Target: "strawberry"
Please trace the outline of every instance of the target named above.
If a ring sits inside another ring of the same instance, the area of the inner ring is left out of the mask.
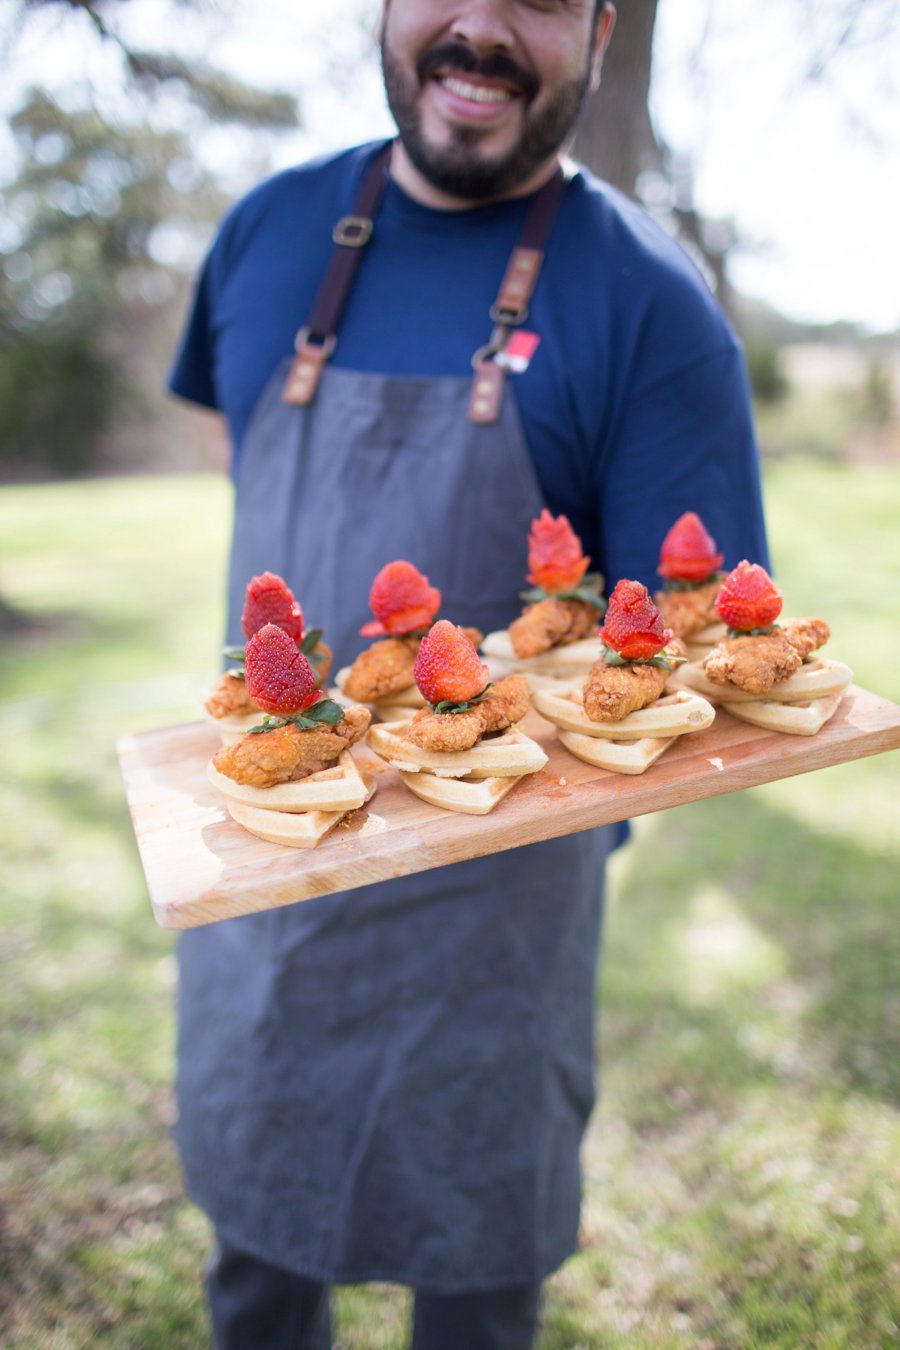
[[[672,526],[663,540],[658,570],[660,575],[667,579],[697,583],[702,583],[711,578],[721,565],[724,555],[715,551],[715,542],[695,512],[685,512]]]
[[[302,611],[293,594],[281,577],[265,571],[261,576],[253,577],[248,585],[242,619],[242,627],[245,637],[250,638],[268,623],[276,625],[291,637],[295,645],[299,645],[305,635]]]
[[[545,508],[537,519],[532,521],[528,543],[528,580],[548,594],[568,591],[578,586],[587,570],[590,560],[582,551],[582,545],[565,515],[555,518]]]
[[[430,586],[428,578],[409,562],[399,560],[386,564],[374,578],[368,601],[376,619],[364,625],[360,631],[363,636],[403,635],[429,626],[440,608],[441,594],[438,589]]]
[[[479,658],[475,647],[463,629],[446,620],[441,620],[434,625],[422,640],[415,662],[414,675],[417,686],[428,703],[434,706],[443,702],[463,703],[473,699],[484,691],[490,680],[488,668]]]
[[[639,582],[623,579],[618,582],[610,597],[604,624],[598,632],[604,644],[615,651],[626,660],[648,660],[655,656],[672,640],[673,631],[664,628],[663,620],[646,587]]]
[[[715,608],[721,619],[732,629],[742,631],[771,627],[782,610],[783,596],[762,566],[744,560],[724,579],[717,598]]]
[[[280,715],[295,713],[308,708],[321,697],[321,691],[316,686],[316,677],[309,662],[286,632],[275,624],[267,624],[249,639],[245,651],[247,693],[255,704],[265,712]]]

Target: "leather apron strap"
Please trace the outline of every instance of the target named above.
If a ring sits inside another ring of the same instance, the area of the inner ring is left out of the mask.
[[[392,141],[375,157],[363,179],[352,213],[339,219],[332,234],[335,246],[307,323],[296,333],[295,354],[281,395],[285,402],[303,407],[313,400],[325,365],[336,347],[338,325],[365,247],[371,237],[387,180]],[[499,418],[506,368],[495,360],[507,342],[511,329],[524,323],[543,260],[545,244],[570,177],[560,166],[533,198],[490,313],[494,328],[489,341],[472,356],[474,375],[469,406],[469,420],[481,424],[494,424]]]

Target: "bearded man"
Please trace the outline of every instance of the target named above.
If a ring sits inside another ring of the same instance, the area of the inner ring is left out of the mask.
[[[653,584],[660,540],[681,512],[699,511],[731,567],[744,556],[766,563],[757,462],[739,347],[703,283],[676,245],[631,203],[564,159],[578,116],[598,77],[615,18],[612,5],[592,0],[384,0],[381,42],[385,86],[399,135],[285,171],[254,190],[227,216],[205,265],[171,383],[175,393],[224,413],[232,439],[236,490],[227,641],[240,641],[240,608],[248,579],[267,570],[282,574],[335,651],[336,668],[359,653],[370,581],[385,563],[403,557],[427,573],[455,622],[491,631],[518,613],[529,525],[544,507],[567,515],[610,590],[621,577]],[[190,931],[180,945],[179,1144],[190,1192],[217,1230],[208,1294],[219,1347],[329,1347],[331,1285],[390,1280],[414,1289],[414,1350],[527,1350],[537,1335],[541,1282],[578,1248],[581,1140],[594,1100],[594,1011],[605,858],[620,836],[607,827]]]

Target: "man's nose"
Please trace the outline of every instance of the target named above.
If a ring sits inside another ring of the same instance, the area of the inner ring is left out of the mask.
[[[515,36],[512,24],[512,6],[508,0],[460,0],[452,25],[452,37],[467,43],[476,51],[485,53],[500,50],[509,50],[514,46]]]

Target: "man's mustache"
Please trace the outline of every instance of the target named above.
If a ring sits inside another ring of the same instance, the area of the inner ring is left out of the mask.
[[[480,58],[466,44],[448,42],[432,48],[421,57],[417,65],[417,74],[421,84],[440,69],[450,69],[487,78],[504,78],[519,89],[527,101],[532,101],[539,89],[539,81],[535,74],[521,66],[510,57],[500,52]]]

